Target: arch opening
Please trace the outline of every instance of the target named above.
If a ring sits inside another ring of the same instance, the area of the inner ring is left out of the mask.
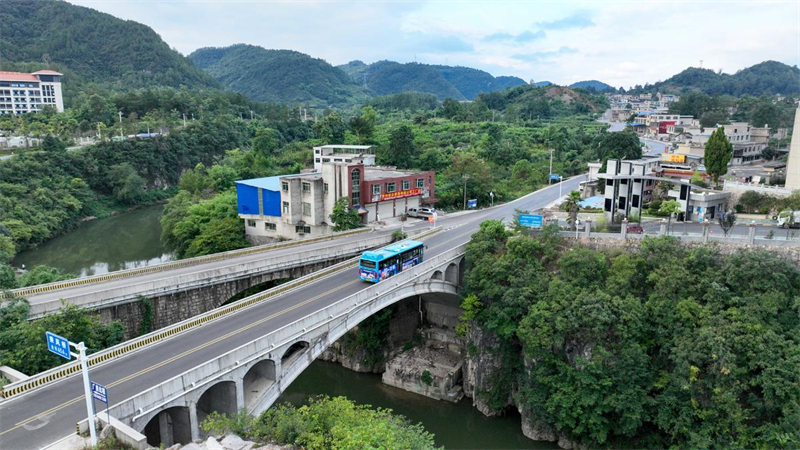
[[[455,284],[458,284],[458,266],[454,263],[452,263],[447,266],[445,273],[445,281]]]
[[[144,432],[148,444],[157,448],[162,444],[166,447],[170,447],[176,444],[186,444],[191,442],[191,427],[189,407],[178,406],[166,409],[160,412],[151,419],[145,427]]]
[[[233,416],[237,411],[237,405],[236,386],[233,381],[224,381],[215,384],[206,390],[200,397],[197,403],[196,408],[198,424],[202,423],[208,415],[215,411],[221,413],[225,414],[229,417]],[[199,432],[204,435],[202,428]]]
[[[264,393],[274,384],[277,379],[276,368],[275,362],[270,359],[265,359],[252,366],[245,375],[243,379],[243,386],[245,406],[248,412],[253,408]]]
[[[461,258],[458,265],[458,285],[463,287],[464,283],[464,278],[466,270],[466,258]]]
[[[298,341],[290,346],[283,355],[281,359],[281,364],[282,368],[287,368],[294,362],[298,359],[310,348],[310,343],[303,341]]]
[[[436,270],[431,277],[431,279],[436,280],[443,280],[443,274],[441,271],[437,270]]]

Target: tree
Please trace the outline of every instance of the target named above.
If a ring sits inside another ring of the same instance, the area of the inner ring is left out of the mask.
[[[680,203],[676,200],[666,200],[661,203],[659,210],[660,213],[664,214],[668,214],[668,233],[671,226],[671,219],[673,214],[677,214],[681,212],[681,208]]]
[[[0,264],[0,290],[11,289],[16,289],[18,286],[18,284],[14,270],[9,266],[5,264]]]
[[[313,128],[317,138],[323,141],[327,144],[343,144],[345,140],[345,133],[347,129],[347,125],[344,121],[339,113],[335,112],[331,112],[313,125]]]
[[[346,197],[341,197],[335,202],[330,218],[334,224],[333,231],[341,231],[353,229],[361,227],[360,218],[357,211],[349,206],[349,199]]]
[[[130,205],[138,203],[143,198],[145,181],[136,171],[130,163],[127,162],[115,165],[110,167],[108,171],[108,178],[113,190],[113,194],[121,203]]]
[[[603,164],[609,159],[640,159],[642,156],[642,145],[634,131],[626,130],[619,132],[607,133],[598,144],[597,153],[598,158]]]
[[[280,143],[282,139],[279,132],[270,128],[259,128],[256,132],[255,136],[252,140],[252,150],[261,156],[266,157],[274,156],[280,147]]]
[[[377,113],[371,106],[367,106],[362,109],[362,113],[353,117],[350,121],[350,128],[358,140],[360,144],[366,144],[372,140],[377,119]]]
[[[734,226],[737,220],[737,216],[735,212],[731,211],[727,212],[724,212],[718,215],[718,222],[723,231],[725,237],[727,237],[730,231]]]
[[[580,208],[579,202],[581,201],[581,196],[580,192],[576,191],[571,191],[568,195],[564,202],[562,203],[561,207],[567,211],[569,216],[568,221],[570,224],[572,232],[577,229],[577,218],[578,212]]]
[[[66,280],[76,278],[75,274],[64,272],[57,268],[44,265],[37,265],[19,277],[18,284],[22,287],[26,287]]]
[[[705,144],[704,161],[707,173],[711,174],[715,184],[718,184],[719,177],[727,173],[728,164],[731,159],[733,151],[733,147],[725,135],[723,127],[719,127],[712,135]]]
[[[414,134],[410,127],[406,125],[402,125],[392,131],[390,137],[389,148],[381,153],[381,163],[383,164],[395,166],[402,169],[408,169],[415,166],[416,150],[414,143]]]

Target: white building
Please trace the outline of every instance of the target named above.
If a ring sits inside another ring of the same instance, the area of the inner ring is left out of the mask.
[[[61,82],[63,74],[49,70],[41,70],[33,73],[27,73],[0,71],[0,114],[21,114],[40,111],[44,106],[51,106],[60,112],[64,111]]]
[[[323,145],[325,146],[314,147],[314,171],[320,172],[323,163],[360,163],[366,166],[371,166],[375,165],[375,155],[370,151],[372,146],[360,145]]]

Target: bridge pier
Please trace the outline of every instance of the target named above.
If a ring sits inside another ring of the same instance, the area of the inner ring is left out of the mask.
[[[191,434],[191,438],[194,442],[194,440],[200,439],[200,430],[198,418],[197,403],[195,402],[189,402],[189,418]]]

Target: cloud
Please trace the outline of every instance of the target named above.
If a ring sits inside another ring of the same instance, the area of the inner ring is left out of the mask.
[[[562,55],[579,53],[579,50],[571,47],[562,46],[558,50],[552,51],[544,51],[522,54],[515,54],[511,56],[514,59],[521,61],[532,63],[540,62]]]
[[[595,25],[591,18],[589,13],[585,11],[581,11],[564,18],[552,21],[537,22],[536,26],[541,29],[548,30],[560,30],[572,28],[587,28]]]
[[[526,31],[516,35],[502,32],[495,33],[484,37],[482,40],[485,42],[498,42],[522,44],[546,38],[546,34],[544,31],[540,30],[535,32],[530,31]]]
[[[410,33],[409,36],[408,48],[425,53],[453,53],[474,52],[474,46],[455,36],[432,36],[419,33]]]

